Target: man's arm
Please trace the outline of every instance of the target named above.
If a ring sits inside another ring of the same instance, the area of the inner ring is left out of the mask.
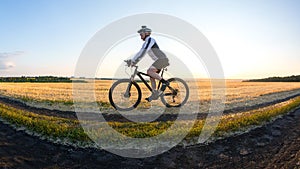
[[[132,60],[133,64],[137,64],[144,56],[148,50],[150,50],[153,45],[155,44],[155,40],[151,38],[148,38],[143,45],[140,51],[134,56]]]

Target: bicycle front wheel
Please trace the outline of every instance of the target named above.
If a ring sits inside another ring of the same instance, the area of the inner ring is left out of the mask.
[[[184,105],[187,101],[189,97],[189,90],[188,86],[185,81],[179,78],[170,78],[172,79],[168,79],[169,84],[166,88],[161,96],[161,100],[163,104],[167,107],[179,107]]]
[[[115,82],[110,89],[109,94],[109,100],[112,106],[116,109],[122,111],[128,111],[132,110],[137,107],[141,100],[142,95],[141,90],[137,83],[135,82],[133,82],[129,79],[122,79]]]

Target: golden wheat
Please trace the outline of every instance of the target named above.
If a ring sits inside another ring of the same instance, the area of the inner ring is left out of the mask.
[[[26,100],[39,101],[67,102],[73,102],[72,87],[72,83],[0,83],[0,95]],[[270,82],[265,83],[259,82],[250,82],[232,81],[228,80],[230,81],[226,81],[226,103],[241,102],[257,98],[261,96],[276,93],[287,91],[292,91],[296,89],[300,89],[300,83],[292,83]],[[95,86],[96,100],[100,102],[108,102],[108,95],[109,89],[113,82],[109,80],[100,80],[95,82]],[[207,80],[197,81],[198,93],[200,100],[209,101],[211,98],[211,82]],[[140,84],[143,92],[143,97],[149,96],[150,92],[146,88],[145,84]],[[82,85],[82,90],[87,90],[84,83],[76,85]],[[189,88],[195,88],[194,83],[189,83]],[[198,98],[191,98],[190,101],[192,101]]]

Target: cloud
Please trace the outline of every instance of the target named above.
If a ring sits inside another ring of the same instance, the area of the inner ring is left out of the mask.
[[[14,62],[12,61],[14,57],[22,55],[26,52],[22,51],[16,51],[14,52],[3,52],[1,53],[0,51],[0,70],[7,70],[16,66]]]
[[[1,53],[0,51],[0,59],[3,60],[1,59],[6,59],[17,56],[23,55],[25,52],[23,51],[16,51],[14,52],[9,52],[11,53],[7,52],[3,52]]]
[[[0,70],[4,70],[9,69],[15,67],[15,64],[12,62],[1,62],[0,60]]]

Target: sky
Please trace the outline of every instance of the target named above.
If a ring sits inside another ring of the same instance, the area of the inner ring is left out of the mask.
[[[222,65],[225,77],[232,79],[241,79],[260,78],[272,76],[287,76],[300,74],[300,1],[294,0],[211,0],[178,1],[170,0],[161,1],[157,0],[145,1],[110,1],[90,0],[86,1],[80,0],[28,0],[24,1],[18,0],[0,0],[0,76],[40,76],[44,75],[65,76],[73,76],[77,60],[88,41],[102,28],[119,19],[136,14],[147,13],[158,13],[171,15],[187,21],[201,31],[211,44],[217,53]],[[138,43],[129,44],[133,54],[141,48],[142,40]],[[120,61],[125,60],[120,55]],[[116,62],[116,68],[121,64]],[[186,60],[182,56],[181,60]],[[141,26],[137,25],[137,29]]]

